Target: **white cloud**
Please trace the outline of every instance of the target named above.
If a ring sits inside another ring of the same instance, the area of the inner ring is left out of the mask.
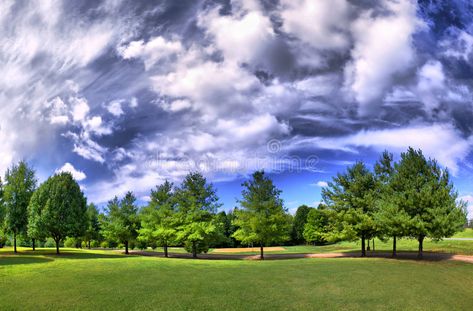
[[[373,12],[368,12],[359,17],[352,26],[355,44],[351,53],[352,61],[345,66],[345,82],[348,92],[353,94],[354,98],[359,104],[359,114],[364,115],[376,112],[375,108],[381,105],[385,92],[389,91],[395,75],[405,74],[408,69],[414,65],[415,53],[413,48],[412,35],[422,27],[422,23],[417,19],[415,2],[407,0],[399,1],[385,1],[386,8],[390,13],[379,16],[373,16]]]
[[[70,97],[69,101],[72,106],[72,117],[73,121],[78,122],[84,121],[90,110],[90,108],[86,99],[81,97]]]
[[[464,201],[467,205],[468,219],[473,219],[473,195],[467,194],[469,195],[464,195],[459,197],[458,199]]]
[[[425,106],[430,111],[438,107],[440,99],[445,92],[446,84],[446,78],[444,73],[442,64],[438,61],[429,61],[421,67],[417,74],[418,80],[417,87],[417,91]]]
[[[118,117],[124,114],[122,107],[122,100],[115,100],[111,102],[108,104],[107,109],[113,116]]]
[[[86,179],[86,174],[82,171],[75,169],[73,165],[68,162],[66,162],[63,166],[55,171],[55,173],[66,172],[67,172],[71,173],[74,179],[78,181],[82,181],[82,180]]]
[[[328,187],[328,183],[325,181],[317,181],[319,182],[315,183],[315,186],[323,188],[326,187]]]

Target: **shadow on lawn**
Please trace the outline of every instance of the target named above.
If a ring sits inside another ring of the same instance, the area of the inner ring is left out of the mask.
[[[53,259],[51,258],[42,257],[34,256],[0,256],[0,266],[17,265],[31,264],[44,263],[53,261]]]

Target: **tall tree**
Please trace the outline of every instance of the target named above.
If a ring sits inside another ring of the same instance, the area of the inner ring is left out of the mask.
[[[64,172],[52,176],[35,191],[30,201],[28,208],[28,234],[33,237],[43,237],[47,236],[52,237],[56,244],[56,253],[59,254],[59,247],[60,243],[66,236],[73,237],[79,237],[84,235],[87,225],[87,208],[86,199],[79,186],[70,173]]]
[[[365,241],[373,237],[377,229],[373,215],[375,208],[375,192],[376,182],[373,175],[361,161],[349,167],[344,174],[339,173],[327,187],[322,189],[322,196],[324,201],[329,208],[334,210],[337,214],[337,224],[335,228],[334,234],[341,238],[348,239],[358,238],[361,239],[361,257],[366,256]]]
[[[128,192],[122,200],[119,200],[116,196],[113,200],[109,201],[106,210],[106,214],[103,219],[102,228],[102,232],[105,237],[110,240],[119,242],[124,244],[125,248],[125,253],[129,255],[129,245],[138,235],[138,231],[140,227],[140,222],[138,214],[138,208],[135,203],[136,202],[136,198],[132,192]]]
[[[234,223],[238,228],[233,236],[238,240],[246,244],[250,244],[254,243],[260,246],[260,258],[264,260],[264,254],[263,247],[276,243],[283,242],[289,239],[290,224],[289,217],[280,197],[281,191],[274,185],[272,180],[266,176],[263,171],[258,171],[253,174],[251,179],[243,183],[242,199],[240,203],[241,208],[234,212],[236,216]]]
[[[466,212],[465,203],[461,201],[457,201],[458,195],[454,188],[447,169],[442,170],[434,159],[426,159],[421,150],[416,150],[409,148],[406,152],[402,153],[400,162],[395,165],[395,172],[392,183],[393,191],[394,195],[392,199],[399,209],[403,210],[410,217],[409,236],[417,239],[419,244],[418,253],[419,258],[423,258],[423,243],[425,238],[429,237],[436,240],[451,236],[456,232],[462,230],[464,224],[466,220]]]
[[[306,225],[308,219],[308,215],[312,208],[311,208],[306,205],[303,205],[299,206],[295,214],[292,225],[292,233],[291,231],[292,241],[296,244],[300,244],[304,242],[304,231],[305,223]]]
[[[92,203],[90,203],[87,208],[87,228],[85,232],[84,238],[88,248],[90,249],[91,247],[91,241],[94,240],[98,240],[100,237],[100,232],[99,213],[97,207]]]
[[[3,183],[0,175],[0,248],[3,247],[4,243],[6,240],[4,224],[4,215],[5,211],[4,211],[3,192]]]
[[[27,210],[30,200],[36,188],[37,181],[35,177],[35,171],[28,166],[26,162],[22,161],[17,164],[11,166],[7,171],[5,175],[5,183],[3,194],[5,210],[5,222],[6,232],[13,234],[14,246],[14,252],[17,253],[17,237],[20,235],[26,235],[27,231],[27,222],[28,224]],[[33,243],[33,250],[34,248],[34,241]]]
[[[151,199],[148,205],[142,210],[141,217],[141,228],[139,231],[139,239],[158,245],[163,247],[165,256],[168,257],[168,246],[172,244],[176,239],[176,227],[178,222],[177,215],[177,203],[174,194],[174,184],[166,180],[164,183],[156,187],[156,190],[151,190]]]
[[[331,217],[332,211],[326,208],[324,205],[320,204],[318,208],[314,208],[310,209],[308,214],[306,223],[304,227],[303,236],[305,240],[309,243],[315,243],[322,244],[328,242],[329,234],[330,230],[330,222],[333,217]]]
[[[218,197],[212,184],[209,184],[203,175],[197,172],[191,172],[185,178],[181,186],[176,192],[177,206],[178,210],[177,214],[178,220],[177,234],[176,236],[177,240],[183,242],[186,249],[192,252],[192,256],[196,258],[198,253],[207,252],[211,243],[219,238],[222,231],[220,224],[215,219],[216,210],[221,206],[218,201]]]

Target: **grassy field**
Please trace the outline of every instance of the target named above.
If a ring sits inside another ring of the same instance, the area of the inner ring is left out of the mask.
[[[469,228],[467,228],[462,232],[458,233],[453,236],[453,238],[473,238],[473,229]]]
[[[382,310],[469,310],[473,304],[473,265],[459,262],[432,262],[402,261],[383,259],[305,259],[274,261],[218,261],[156,258],[152,257],[126,256],[110,251],[63,250],[63,254],[57,257],[51,249],[12,255],[4,250],[0,251],[0,310],[56,310],[60,309],[93,310],[142,310],[146,309],[187,310],[312,310],[357,310],[361,309]]]

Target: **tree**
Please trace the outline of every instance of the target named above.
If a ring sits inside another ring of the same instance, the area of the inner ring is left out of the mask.
[[[176,240],[176,225],[178,221],[176,214],[177,212],[177,203],[175,199],[173,183],[166,180],[162,185],[156,187],[156,190],[151,190],[151,200],[148,205],[148,206],[143,209],[141,215],[141,228],[139,231],[139,239],[163,247],[165,256],[168,257],[168,246]]]
[[[182,242],[187,250],[192,252],[193,259],[197,257],[197,253],[206,252],[208,251],[210,243],[218,239],[222,231],[220,225],[215,219],[215,213],[220,206],[216,192],[212,184],[209,184],[203,175],[197,172],[191,172],[185,178],[180,188],[176,190],[177,210],[177,215],[178,223],[176,236],[177,240]]]
[[[88,205],[86,215],[87,213],[87,228],[85,232],[84,238],[88,248],[90,249],[91,247],[91,241],[94,240],[98,240],[100,237],[100,232],[99,213],[97,207],[92,203]]]
[[[293,221],[292,231],[291,233],[292,241],[296,244],[300,244],[304,242],[305,240],[303,233],[304,235],[304,229],[305,225],[307,222],[308,215],[312,208],[311,208],[306,205],[303,205],[299,206],[295,214]]]
[[[258,171],[253,174],[251,179],[243,183],[242,200],[239,201],[241,208],[235,212],[235,218],[234,223],[238,228],[233,236],[243,243],[248,244],[257,243],[260,247],[260,258],[264,259],[263,247],[275,243],[283,242],[289,239],[289,234],[290,226],[289,217],[280,197],[281,190],[277,189],[270,178],[266,177],[263,171]]]
[[[417,239],[419,244],[418,253],[419,258],[423,258],[423,242],[426,237],[430,237],[434,240],[438,240],[452,235],[456,232],[462,230],[466,219],[466,212],[465,203],[461,201],[457,201],[458,195],[453,186],[447,169],[442,170],[434,159],[426,159],[421,150],[416,150],[409,148],[406,152],[402,153],[400,162],[395,165],[395,173],[392,181],[393,193],[392,200],[397,207],[408,215],[410,219],[410,225],[408,229],[409,236]]]
[[[361,239],[361,256],[366,257],[365,242],[376,234],[376,224],[373,215],[375,208],[375,192],[376,182],[373,175],[361,161],[352,166],[348,167],[346,172],[342,174],[340,172],[327,187],[322,189],[322,198],[328,207],[337,213],[337,222],[334,226],[333,236],[331,239],[337,238],[344,239],[352,239],[357,238]]]
[[[120,242],[125,245],[125,253],[129,255],[129,245],[138,235],[138,231],[140,227],[140,221],[138,215],[138,208],[135,204],[136,198],[132,192],[127,192],[124,198],[120,200],[116,197],[107,203],[106,214],[103,220],[102,227],[102,233],[107,239]]]
[[[5,211],[4,211],[3,192],[3,183],[1,177],[0,178],[0,248],[2,248],[6,239],[5,233],[4,230],[4,215]]]
[[[13,234],[14,246],[14,252],[17,253],[17,239],[18,235],[26,235],[28,219],[27,214],[27,210],[31,197],[35,191],[37,182],[34,170],[28,166],[26,162],[22,161],[16,165],[12,165],[7,171],[5,175],[5,184],[3,192],[5,211],[5,222],[6,232]],[[34,248],[34,241],[33,243],[33,250]]]
[[[54,239],[56,246],[56,253],[59,254],[59,244],[66,236],[73,237],[79,237],[84,235],[87,225],[87,207],[86,200],[79,186],[70,173],[64,172],[52,176],[37,189],[31,198],[28,208],[28,234],[35,238],[48,236]]]
[[[309,243],[314,243],[323,244],[329,241],[328,240],[330,229],[330,222],[333,217],[331,217],[332,211],[326,208],[324,205],[320,204],[318,208],[311,208],[308,214],[306,223],[304,227],[303,236],[305,240]]]

